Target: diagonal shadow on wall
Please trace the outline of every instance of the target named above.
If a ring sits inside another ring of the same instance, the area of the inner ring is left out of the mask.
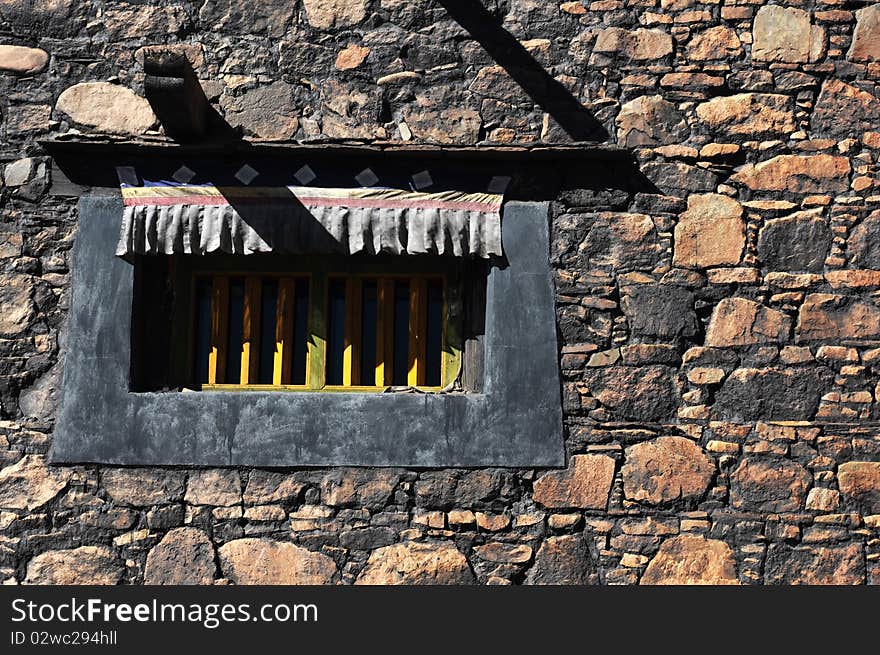
[[[528,52],[517,39],[502,27],[498,20],[477,0],[438,0],[452,18],[471,35],[526,93],[532,100],[551,116],[565,133],[575,141],[599,142],[609,138],[608,132],[592,113],[557,80],[552,77]]]

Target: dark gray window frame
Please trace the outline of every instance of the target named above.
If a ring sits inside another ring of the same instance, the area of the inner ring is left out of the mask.
[[[553,279],[549,261],[548,202],[508,202],[504,207],[503,240],[507,266],[493,267],[488,274],[483,392],[470,394],[392,394],[259,392],[137,393],[129,391],[133,266],[114,255],[122,206],[120,198],[84,197],[79,202],[79,223],[72,264],[72,295],[65,354],[62,401],[50,455],[52,463],[101,463],[125,465],[261,466],[270,467],[329,466],[471,467],[557,467],[565,464]]]

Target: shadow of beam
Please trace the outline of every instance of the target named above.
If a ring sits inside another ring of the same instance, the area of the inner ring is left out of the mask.
[[[438,0],[452,18],[463,27],[516,82],[536,104],[552,117],[563,131],[573,140],[591,142],[603,141],[609,138],[608,132],[586,107],[544,69],[528,52],[516,38],[503,28],[496,18],[477,0]]]
[[[167,136],[180,143],[217,142],[236,142],[242,139],[241,131],[230,126],[209,102],[188,59],[181,53],[170,49],[155,48],[144,57],[144,87],[146,97],[163,127]]]

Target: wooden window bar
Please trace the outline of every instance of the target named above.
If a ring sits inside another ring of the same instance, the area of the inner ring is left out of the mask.
[[[293,341],[294,335],[295,306],[296,298],[296,281],[289,278],[284,278],[279,283],[276,326],[275,333],[275,347],[273,371],[273,385],[278,386],[289,384],[292,376],[294,345]]]
[[[386,278],[382,278],[378,281],[377,304],[377,349],[375,383],[376,387],[386,387],[392,384],[393,363],[394,281]]]
[[[214,278],[212,290],[211,333],[211,349],[209,357],[208,378],[208,384],[219,384],[225,381],[226,352],[228,336],[229,277],[219,276]]]
[[[416,387],[425,385],[426,359],[427,299],[427,286],[425,278],[415,278],[410,281],[409,341],[409,348],[408,359],[409,363],[407,380],[410,386]]]
[[[344,337],[343,366],[343,386],[349,387],[361,385],[361,377],[360,366],[361,362],[362,314],[362,282],[360,278],[348,277],[346,282],[345,332]]]
[[[245,290],[243,314],[243,332],[241,348],[240,381],[241,386],[258,383],[260,317],[261,299],[261,279],[256,277],[246,277],[245,282]]]

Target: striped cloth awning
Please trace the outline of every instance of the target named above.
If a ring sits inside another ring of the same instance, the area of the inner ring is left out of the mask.
[[[430,254],[485,258],[502,254],[501,225],[502,194],[450,192],[427,193],[387,188],[328,188],[297,186],[275,187],[226,187],[211,185],[164,184],[144,186],[121,186],[125,208],[116,255],[199,254],[218,252],[247,255],[255,253],[303,254],[307,253]]]

